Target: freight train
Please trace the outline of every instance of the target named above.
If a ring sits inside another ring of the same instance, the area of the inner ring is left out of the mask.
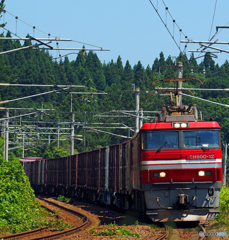
[[[36,158],[32,160],[22,159],[24,169],[29,178],[36,193],[47,193],[64,194],[77,197],[82,199],[86,198],[91,200],[125,209],[134,209],[148,216],[154,221],[199,221],[215,218],[219,212],[219,197],[222,184],[222,157],[220,127],[216,121],[206,121],[198,120],[196,114],[196,106],[193,104],[189,106],[174,107],[162,106],[162,113],[151,122],[143,124],[139,132],[128,141],[99,149],[70,156],[51,159]]]

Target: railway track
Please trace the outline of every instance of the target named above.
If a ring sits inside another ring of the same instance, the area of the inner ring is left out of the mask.
[[[205,235],[203,234],[206,233],[205,226],[204,228],[204,223],[199,223],[199,227],[200,227],[202,231],[200,232],[199,239],[200,240],[208,240],[209,238]],[[202,232],[202,235],[201,233]]]
[[[169,229],[168,226],[165,226],[165,231],[161,233],[161,235],[154,239],[156,240],[160,240],[169,239],[170,235]]]
[[[179,233],[176,228],[171,231],[169,231],[169,227],[167,226],[165,226],[165,231],[163,231],[160,235],[153,239],[154,240],[176,240],[183,239],[184,236],[179,237]],[[199,223],[198,225],[201,230],[201,232],[203,232],[204,233],[199,235],[199,232],[192,232],[191,234],[191,238],[187,238],[190,240],[206,240],[210,239],[208,237],[203,234],[207,232],[206,231],[203,223]]]
[[[50,201],[45,199],[40,198],[38,199],[37,199],[42,205],[44,207],[49,211],[54,211],[55,212],[59,211],[60,212],[57,216],[57,219],[63,219],[62,216],[66,212],[67,212],[68,218],[74,218],[76,223],[76,225],[72,227],[68,227],[68,228],[62,231],[58,231],[58,230],[54,232],[53,229],[47,228],[49,227],[44,227],[37,229],[16,234],[12,234],[7,236],[0,236],[0,239],[14,240],[15,239],[19,240],[20,239],[32,240],[47,239],[55,239],[64,237],[71,234],[74,234],[80,231],[81,232],[86,229],[90,227],[93,221],[92,221],[84,214],[72,209],[55,202]]]
[[[74,219],[81,219],[75,224],[73,228],[69,228],[62,231],[57,231],[53,232],[52,229],[45,227],[37,229],[27,232],[17,234],[5,236],[0,236],[0,239],[21,239],[25,240],[46,239],[87,239],[93,239],[94,237],[89,230],[93,228],[91,227],[96,225],[96,216],[97,218],[97,224],[101,220],[102,224],[100,228],[96,228],[96,231],[103,231],[110,226],[103,227],[110,223],[124,224],[123,220],[128,218],[132,219],[132,226],[136,224],[136,219],[140,219],[138,217],[128,216],[127,213],[122,214],[99,207],[93,204],[86,203],[84,202],[72,205],[61,202],[59,202],[54,199],[48,198],[50,199],[42,199],[38,200],[45,208],[54,210],[54,212],[58,212],[57,218],[61,219],[66,222],[69,219],[64,219],[63,214],[67,212],[68,216],[72,215]],[[203,240],[210,239],[205,236],[203,238],[199,237],[199,232],[194,230],[190,233],[189,231],[183,231],[184,227],[181,226],[177,228],[172,227],[172,228],[168,225],[162,226],[152,231],[152,229],[147,230],[147,229],[141,226],[142,222],[140,224],[130,229],[129,230],[133,233],[140,233],[141,239],[164,240],[177,240],[181,239],[194,240]],[[201,231],[205,232],[205,225],[199,224]],[[145,222],[146,226],[150,222]],[[109,222],[105,221],[108,220]]]

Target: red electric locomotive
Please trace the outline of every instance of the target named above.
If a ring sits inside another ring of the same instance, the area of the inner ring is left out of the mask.
[[[141,181],[137,182],[134,188],[138,188],[144,191],[145,202],[146,206],[146,213],[153,221],[192,221],[212,219],[218,214],[219,199],[220,189],[222,185],[222,158],[220,134],[220,127],[218,123],[214,121],[197,121],[195,117],[196,107],[193,105],[188,109],[185,105],[183,113],[177,112],[178,108],[163,106],[161,119],[154,120],[154,123],[147,123],[143,125],[138,135],[133,141],[138,141],[140,146],[139,159],[136,158],[136,167],[135,171]]]

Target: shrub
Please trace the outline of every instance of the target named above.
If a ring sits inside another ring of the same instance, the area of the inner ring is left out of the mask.
[[[42,219],[43,214],[43,210],[37,202],[35,202],[35,197],[34,192],[30,185],[29,179],[24,172],[23,168],[20,163],[19,160],[15,160],[7,162],[2,159],[0,161],[0,219],[0,229],[9,231],[10,232],[17,232],[24,231],[32,229],[39,227],[45,223]]]

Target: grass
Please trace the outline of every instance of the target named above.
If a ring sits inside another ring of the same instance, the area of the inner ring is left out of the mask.
[[[218,226],[220,228],[219,226],[225,226],[228,233],[229,231],[229,187],[223,186],[220,192],[220,199],[219,203],[220,213],[215,220],[215,221],[219,224],[215,226]]]
[[[155,229],[159,227],[154,224],[152,224],[149,226],[153,229]]]
[[[96,231],[95,229],[91,229],[90,232],[93,236],[117,236],[115,235],[123,236],[123,235],[127,236],[131,236],[140,238],[140,235],[136,233],[132,233],[132,232],[122,227],[119,227],[115,229],[106,229],[102,231]]]
[[[71,200],[71,198],[68,198],[62,195],[59,195],[57,199],[59,201],[69,203]]]
[[[226,224],[223,222],[217,222],[213,224],[207,229],[210,230],[214,229],[218,230],[224,226]]]
[[[115,223],[107,224],[108,228],[102,231],[95,230],[95,227],[92,227],[89,232],[89,234],[92,234],[94,236],[131,236],[135,237],[140,238],[140,235],[136,233],[133,233],[127,229],[123,226],[119,226],[114,222]]]

